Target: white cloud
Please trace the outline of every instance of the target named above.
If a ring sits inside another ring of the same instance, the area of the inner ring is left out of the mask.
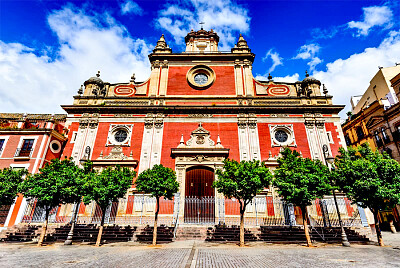
[[[63,112],[59,104],[72,104],[72,97],[83,82],[100,70],[103,81],[116,82],[128,82],[133,71],[140,81],[148,78],[150,67],[147,56],[151,50],[144,40],[132,38],[123,27],[107,14],[95,14],[91,16],[85,14],[84,10],[80,10],[71,5],[53,12],[48,16],[48,24],[59,40],[59,46],[56,50],[56,59],[51,59],[41,51],[26,47],[22,44],[0,42],[0,80],[2,84],[0,91],[0,107],[3,112],[21,112],[42,113]]]
[[[284,82],[293,83],[297,81],[299,81],[299,75],[300,74],[296,73],[292,75],[288,75],[284,77],[273,77],[274,82]],[[267,81],[268,79],[268,75],[258,75],[254,78],[257,80],[263,81]]]
[[[131,13],[137,15],[143,15],[143,10],[136,2],[129,0],[126,1],[120,4],[121,12],[121,13],[125,15],[126,14]]]
[[[378,66],[383,66],[385,67],[394,66],[396,62],[400,62],[400,31],[391,31],[378,47],[366,48],[363,52],[351,55],[348,59],[338,59],[326,65],[327,69],[326,71],[313,72],[313,77],[314,76],[327,86],[329,93],[334,96],[334,102],[337,104],[345,104],[347,106],[341,114],[344,118],[345,112],[350,109],[349,103],[351,96],[363,94],[369,85],[369,82],[378,70]]]
[[[357,36],[367,36],[369,33],[371,28],[378,26],[383,27],[387,29],[391,28],[393,26],[392,22],[393,14],[390,8],[386,6],[372,6],[363,8],[363,16],[362,21],[352,21],[348,23],[348,27],[351,28],[357,29]]]
[[[298,54],[292,59],[298,59],[309,60],[309,62],[307,63],[310,67],[310,71],[312,71],[314,70],[316,65],[320,64],[322,61],[321,59],[316,56],[319,52],[321,48],[318,44],[308,44],[300,47]]]
[[[171,34],[174,38],[177,44],[184,44],[184,38],[191,29],[199,29],[199,22],[205,22],[204,28],[208,30],[212,28],[217,32],[220,37],[220,50],[229,50],[237,40],[238,33],[245,33],[249,32],[251,19],[248,15],[248,10],[230,0],[215,0],[211,1],[205,0],[190,0],[181,2],[178,4],[167,4],[163,10],[159,11],[159,15],[156,20],[157,26]]]
[[[279,56],[279,53],[275,52],[271,49],[266,53],[266,56],[261,60],[265,61],[269,58],[271,58],[272,62],[272,66],[269,68],[268,73],[269,73],[275,70],[276,67],[283,64],[282,62],[283,58]]]

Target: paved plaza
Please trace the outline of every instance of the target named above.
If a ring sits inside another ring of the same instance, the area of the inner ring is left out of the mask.
[[[0,267],[7,267],[82,267],[150,267],[159,268],[180,267],[184,268],[205,267],[247,267],[251,268],[262,267],[345,267],[400,267],[400,233],[388,237],[388,246],[380,247],[373,245],[354,245],[350,248],[344,248],[338,245],[315,244],[317,247],[309,248],[302,245],[275,245],[263,243],[251,243],[242,249],[233,244],[225,244],[205,243],[198,241],[182,241],[156,247],[152,247],[145,245],[131,242],[110,244],[97,248],[92,245],[79,244],[70,246],[64,246],[58,243],[49,245],[39,248],[31,243],[0,244]]]

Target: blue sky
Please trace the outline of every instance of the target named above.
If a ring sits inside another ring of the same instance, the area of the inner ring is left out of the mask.
[[[59,105],[72,103],[72,97],[83,82],[100,70],[102,79],[112,83],[128,81],[134,71],[138,80],[145,80],[149,76],[150,68],[147,56],[153,48],[160,35],[164,33],[167,41],[174,52],[184,51],[184,37],[190,29],[199,29],[199,21],[205,21],[205,29],[213,28],[220,36],[220,50],[229,50],[236,43],[239,33],[243,34],[256,57],[253,67],[253,75],[260,79],[265,79],[270,71],[276,81],[294,81],[303,79],[306,70],[325,83],[336,104],[345,104],[348,111],[349,96],[363,93],[379,66],[389,67],[400,61],[400,1],[327,1],[319,0],[307,1],[291,0],[261,1],[205,0],[157,1],[106,0],[101,1],[14,1],[0,0],[0,112],[56,113],[63,112]]]

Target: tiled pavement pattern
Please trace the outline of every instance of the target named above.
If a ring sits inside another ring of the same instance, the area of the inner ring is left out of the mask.
[[[0,243],[0,267],[43,267],[47,268],[58,267],[109,267],[190,268],[201,268],[205,267],[228,268],[249,267],[253,268],[264,267],[319,267],[323,268],[358,267],[366,268],[371,267],[400,267],[400,233],[390,236],[384,235],[388,245],[393,246],[380,247],[373,245],[354,245],[350,248],[344,248],[338,245],[327,245],[317,244],[318,247],[309,248],[299,245],[273,245],[262,243],[252,243],[242,249],[233,244],[225,244],[203,243],[199,241],[184,241],[176,242],[155,248],[133,242],[108,244],[98,248],[91,245],[80,245],[64,246],[60,244],[54,244],[39,248],[31,243]]]
[[[357,246],[350,249],[346,249],[339,247],[315,248],[284,248],[280,249],[268,248],[260,248],[254,249],[250,248],[238,249],[199,249],[195,255],[196,261],[196,268],[212,267],[219,268],[232,268],[241,267],[245,268],[266,267],[319,267],[323,268],[356,267],[400,267],[400,250],[389,248],[376,248],[376,246]]]

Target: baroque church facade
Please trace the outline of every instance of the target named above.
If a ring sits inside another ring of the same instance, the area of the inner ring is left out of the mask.
[[[189,32],[185,38],[186,50],[180,53],[173,52],[162,35],[149,58],[151,65],[150,77],[145,81],[138,82],[133,75],[128,83],[110,83],[102,80],[99,73],[85,81],[71,105],[62,105],[67,115],[58,115],[56,132],[53,128],[54,116],[47,115],[46,123],[53,138],[44,140],[41,146],[30,146],[28,159],[7,158],[0,161],[2,167],[10,166],[12,161],[33,161],[32,156],[38,155],[35,172],[52,158],[72,157],[77,164],[90,159],[98,169],[118,164],[135,170],[138,174],[156,164],[161,164],[172,169],[176,172],[180,188],[173,201],[162,200],[159,217],[171,220],[165,224],[177,223],[177,217],[181,223],[217,223],[222,221],[228,224],[228,217],[238,220],[239,206],[237,201],[223,198],[211,185],[216,178],[215,170],[223,168],[223,159],[248,160],[259,160],[273,170],[277,165],[277,159],[284,146],[297,150],[304,157],[325,161],[325,153],[335,156],[340,148],[346,146],[338,114],[345,106],[332,104],[332,97],[321,82],[307,74],[304,80],[293,83],[274,81],[270,75],[267,81],[259,81],[252,76],[252,65],[255,57],[242,35],[230,52],[218,51],[219,36],[215,31],[202,30]],[[154,215],[154,203],[148,202],[149,198],[136,190],[133,182],[124,199],[112,204],[107,212],[107,222],[121,224],[142,222],[145,217]],[[284,222],[277,222],[273,224],[301,223],[301,213],[298,209],[285,207],[272,187],[263,191],[247,209],[246,217],[276,218],[284,218]],[[4,211],[6,227],[21,222],[29,223],[41,218],[34,202],[19,196],[20,204]],[[86,206],[82,203],[79,207],[78,221],[82,223],[94,223],[99,211],[94,203]],[[72,205],[61,205],[52,212],[52,222],[67,222],[73,211]],[[345,197],[340,197],[342,217],[357,217],[353,212],[362,209],[350,203]],[[329,217],[330,212],[321,207],[322,203],[317,201],[309,213],[314,213],[314,218]],[[15,152],[10,141],[5,150]],[[55,152],[52,143],[56,143],[60,146]],[[29,130],[22,127],[24,133]]]
[[[129,83],[111,83],[102,81],[99,74],[87,80],[74,98],[73,104],[61,106],[67,113],[68,140],[62,156],[71,157],[78,163],[82,159],[90,159],[97,168],[117,164],[135,169],[138,174],[156,164],[161,164],[175,170],[180,187],[179,196],[181,200],[188,198],[213,198],[219,195],[211,186],[215,178],[215,170],[222,168],[224,159],[247,160],[260,160],[272,169],[277,165],[276,160],[283,146],[300,151],[303,156],[324,161],[323,145],[326,145],[331,155],[335,156],[345,144],[338,114],[344,106],[332,104],[332,99],[321,82],[307,74],[304,80],[293,83],[275,82],[270,75],[268,81],[258,81],[252,76],[252,65],[255,57],[242,35],[230,52],[219,52],[218,47],[219,37],[215,31],[202,30],[189,32],[185,38],[186,50],[181,53],[173,52],[162,35],[149,58],[151,65],[151,75],[146,81],[138,82],[133,74]],[[133,185],[125,197],[131,201],[139,200],[141,195]],[[190,217],[200,213],[186,208],[179,211],[186,222],[190,222]],[[273,201],[276,197],[273,189],[266,189],[261,194]],[[135,211],[120,206],[114,213],[126,215]],[[166,214],[172,214],[175,209],[160,209]],[[212,217],[220,213],[216,205]]]

